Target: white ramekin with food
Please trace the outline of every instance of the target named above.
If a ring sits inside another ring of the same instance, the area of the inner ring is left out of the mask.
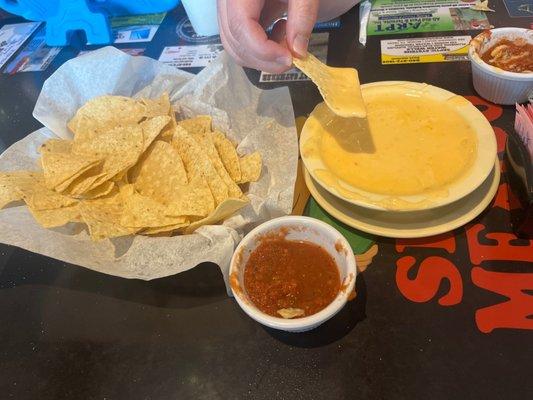
[[[508,105],[527,101],[529,97],[533,96],[533,30],[520,28],[498,28],[485,31],[473,38],[470,44],[469,55],[471,62],[474,88],[482,97],[494,103]]]

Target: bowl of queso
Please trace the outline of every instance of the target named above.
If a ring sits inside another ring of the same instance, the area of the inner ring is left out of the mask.
[[[354,290],[356,275],[355,257],[349,243],[337,230],[321,221],[309,217],[289,216],[271,220],[259,226],[246,235],[237,247],[230,264],[230,285],[236,300],[245,313],[258,322],[271,328],[293,332],[301,332],[313,329],[325,322],[341,310]]]
[[[510,105],[527,101],[529,97],[533,96],[533,30],[520,28],[497,28],[485,31],[473,38],[470,44],[469,53],[472,69],[473,85],[477,92],[486,99],[498,104]]]
[[[300,152],[306,168],[315,181],[333,195],[349,203],[366,208],[399,212],[425,210],[449,204],[462,198],[477,188],[487,177],[493,168],[496,156],[496,141],[492,127],[480,111],[463,97],[437,87],[421,83],[398,81],[385,81],[361,85],[363,98],[367,109],[367,118],[341,118],[331,112],[324,103],[317,105],[305,123],[300,136]]]

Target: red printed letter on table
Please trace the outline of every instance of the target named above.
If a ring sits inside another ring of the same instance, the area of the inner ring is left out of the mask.
[[[448,280],[450,284],[450,288],[448,292],[437,301],[441,306],[449,306],[461,303],[463,292],[463,285],[461,276],[455,265],[446,259],[434,256],[427,258],[421,262],[417,276],[412,280],[408,278],[408,272],[416,263],[416,258],[409,256],[405,256],[397,261],[396,280],[397,286],[402,294],[408,299],[414,302],[426,302],[432,299],[437,293],[441,283],[444,280]]]
[[[471,274],[473,283],[482,288],[500,294],[509,298],[508,301],[477,310],[475,316],[476,323],[480,331],[488,333],[497,328],[533,329],[533,296],[524,292],[527,290],[533,290],[533,273],[513,273],[493,272],[487,271],[479,267],[473,267]]]

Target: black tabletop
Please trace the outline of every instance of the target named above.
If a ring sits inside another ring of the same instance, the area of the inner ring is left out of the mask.
[[[379,252],[370,267],[357,278],[357,297],[330,321],[309,333],[293,334],[267,329],[246,316],[233,299],[228,297],[218,267],[207,263],[182,274],[147,282],[113,277],[0,244],[0,399],[286,399],[479,399],[533,399],[532,358],[533,270],[533,243],[512,236],[504,186],[489,210],[466,227],[430,240],[397,241],[378,238]],[[514,108],[489,105],[475,96],[468,62],[397,65],[380,65],[380,36],[369,36],[366,48],[358,44],[357,8],[341,17],[341,27],[330,31],[328,63],[335,66],[358,66],[361,81],[400,80],[423,81],[466,96],[481,108],[497,131],[500,151],[514,121]],[[46,71],[0,75],[0,151],[41,126],[31,114],[43,82],[58,67],[86,47],[75,44],[62,50]],[[158,58],[165,46],[177,45],[176,23],[184,15],[181,8],[168,14],[153,40],[146,45],[145,55]],[[289,84],[296,116],[305,115],[322,99],[311,82],[294,82]],[[494,26],[529,26],[533,19],[509,17],[502,2],[496,2],[496,12],[488,16]],[[267,89],[280,84],[258,84],[258,71],[248,71],[251,81]],[[441,32],[425,36],[468,34],[473,32]],[[7,18],[1,24],[20,21]]]

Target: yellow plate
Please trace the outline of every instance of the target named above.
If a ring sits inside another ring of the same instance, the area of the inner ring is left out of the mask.
[[[452,162],[441,159],[439,165],[441,173],[447,173],[446,165],[457,166],[455,173],[459,178],[434,175],[430,168],[420,168],[420,173],[406,175],[407,180],[411,179],[411,189],[418,190],[418,180],[421,184],[420,193],[406,195],[386,194],[385,185],[372,192],[370,180],[385,176],[389,183],[389,190],[394,190],[394,180],[401,180],[402,159],[382,165],[376,160],[368,163],[366,167],[354,166],[360,170],[364,168],[363,172],[369,179],[359,175],[353,176],[360,181],[366,181],[366,189],[353,186],[329,168],[323,160],[321,150],[324,127],[332,123],[337,124],[334,129],[360,133],[354,139],[355,147],[361,147],[360,151],[369,153],[373,152],[372,135],[364,135],[365,120],[340,119],[335,122],[321,120],[327,116],[323,103],[318,105],[307,120],[302,131],[300,141],[300,150],[305,166],[317,183],[336,197],[358,206],[378,210],[401,211],[407,212],[430,209],[443,206],[454,202],[469,194],[483,183],[492,169],[497,150],[495,137],[492,127],[480,111],[463,97],[442,89],[427,84],[401,81],[386,81],[362,85],[364,98],[366,89],[383,91],[384,99],[391,91],[406,97],[406,101],[413,97],[418,97],[432,102],[434,108],[439,102],[461,117],[458,121],[467,120],[470,127],[470,143],[476,148],[472,152],[472,159],[468,159],[468,153],[451,153],[450,157],[459,156],[469,164],[461,170],[459,162]],[[392,171],[383,172],[370,179],[373,169],[367,166],[377,163]],[[442,145],[450,144],[450,148],[461,149],[460,143],[444,141]],[[452,182],[442,185],[437,182],[441,178]],[[397,147],[388,145],[384,149],[385,153]],[[433,151],[439,154],[440,146],[436,149],[433,140]],[[429,136],[420,136],[421,140],[431,140]],[[428,182],[428,188],[423,192],[422,185]],[[361,125],[353,131],[352,124]],[[353,152],[339,148],[341,152]],[[333,158],[329,162],[340,163]],[[338,142],[340,147],[347,145]],[[414,140],[418,137],[415,130]],[[393,140],[398,140],[398,132],[396,136]],[[437,136],[442,141],[445,137]],[[450,132],[447,127],[444,132]],[[405,146],[406,142],[398,144]]]
[[[348,225],[361,231],[385,237],[398,238],[416,238],[432,236],[451,231],[464,225],[478,216],[490,203],[498,190],[500,178],[500,167],[497,157],[491,173],[479,187],[468,195],[454,203],[434,209],[399,213],[375,210],[356,206],[337,198],[316,183],[307,170],[304,171],[304,178],[312,196],[322,208],[335,218]]]

